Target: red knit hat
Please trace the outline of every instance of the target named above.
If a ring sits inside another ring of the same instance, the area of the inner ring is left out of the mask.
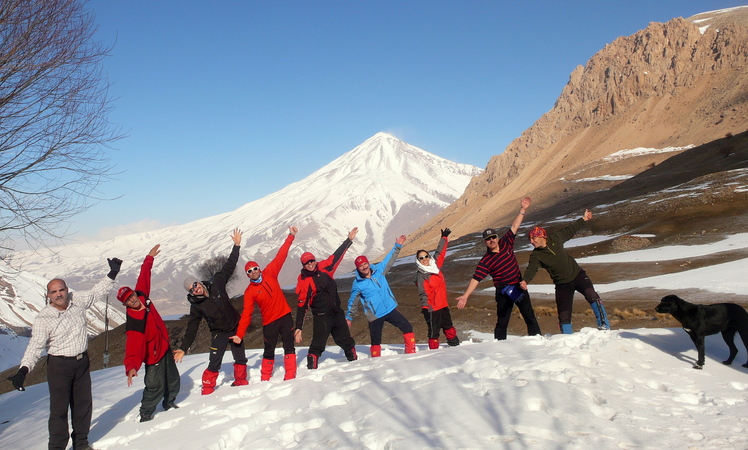
[[[117,295],[117,299],[121,302],[123,303],[132,295],[133,291],[131,288],[124,286],[119,289]]]
[[[249,277],[249,270],[253,267],[259,267],[259,265],[257,262],[253,261],[250,261],[245,264],[245,269],[244,267],[245,272]]]
[[[314,255],[310,252],[305,252],[301,255],[300,260],[302,264],[303,265],[312,260],[314,260],[316,259]]]
[[[530,230],[529,235],[530,238],[543,238],[547,239],[548,236],[546,231],[543,227],[536,226]]]
[[[360,267],[361,265],[365,263],[369,263],[369,261],[367,257],[363,255],[359,256],[355,259],[355,264],[356,268]]]

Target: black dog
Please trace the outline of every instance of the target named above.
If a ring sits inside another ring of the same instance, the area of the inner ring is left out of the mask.
[[[699,305],[688,302],[674,295],[669,295],[662,298],[660,304],[656,306],[655,310],[660,313],[670,313],[675,319],[679,321],[697,348],[698,359],[694,369],[702,369],[705,362],[705,351],[704,342],[705,336],[721,332],[730,352],[728,359],[722,363],[730,366],[739,351],[734,343],[734,334],[738,332],[747,350],[748,350],[748,312],[739,305],[732,303],[725,303],[706,305]],[[748,368],[748,363],[741,365]]]

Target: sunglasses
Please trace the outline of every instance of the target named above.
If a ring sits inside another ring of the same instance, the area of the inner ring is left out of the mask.
[[[259,271],[261,269],[257,266],[255,266],[248,269],[247,270],[247,274],[251,274],[250,273],[255,271]]]
[[[425,256],[418,257],[418,260],[421,261],[425,259],[429,259],[430,257],[430,255],[428,254],[423,255]]]
[[[491,236],[490,236],[484,239],[486,241],[492,240],[496,240],[498,237],[495,235]]]
[[[313,259],[311,260],[309,260],[303,264],[306,265],[311,263],[315,263],[317,261]]]
[[[188,292],[189,292],[191,295],[196,288],[197,288],[198,284],[198,282],[194,282]]]

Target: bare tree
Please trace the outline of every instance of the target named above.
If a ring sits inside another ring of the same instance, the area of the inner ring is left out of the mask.
[[[105,152],[107,144],[122,137],[107,118],[111,110],[107,81],[102,73],[100,63],[109,51],[93,40],[95,30],[92,13],[85,11],[81,0],[0,0],[0,259],[14,249],[14,238],[23,238],[35,248],[44,237],[63,238],[67,230],[67,220],[91,206],[100,183],[108,178],[112,168]]]
[[[201,280],[211,280],[215,274],[221,270],[228,260],[228,256],[224,255],[218,255],[205,260],[197,269],[197,273]],[[227,280],[227,286],[236,280],[236,271],[234,271]]]

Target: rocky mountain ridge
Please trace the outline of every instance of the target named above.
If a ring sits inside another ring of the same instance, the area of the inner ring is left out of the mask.
[[[746,130],[748,118],[748,7],[719,12],[705,13],[688,20],[677,18],[665,23],[652,23],[645,29],[630,36],[620,37],[593,56],[584,67],[575,69],[552,109],[509,145],[504,152],[491,158],[484,172],[472,180],[460,198],[413,234],[404,251],[408,253],[425,244],[436,230],[448,226],[461,236],[491,226],[500,226],[511,222],[519,198],[530,194],[538,207],[548,208],[559,202],[559,180],[598,160],[618,151],[642,147],[655,149],[696,146]],[[711,22],[718,23],[719,27],[706,25]],[[636,174],[648,168],[642,165]]]

